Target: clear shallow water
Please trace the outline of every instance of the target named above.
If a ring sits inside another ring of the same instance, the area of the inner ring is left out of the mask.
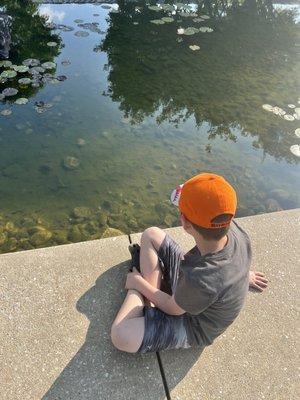
[[[149,21],[163,17],[168,13],[150,11],[143,2],[122,4],[117,14],[98,5],[50,4],[33,5],[29,2],[22,8],[16,7],[16,1],[5,0],[7,11],[13,18],[11,55],[9,59],[17,64],[30,57],[57,63],[52,76],[66,75],[67,81],[49,82],[38,88],[20,88],[16,78],[1,85],[3,89],[8,86],[19,88],[19,96],[7,98],[0,105],[0,110],[11,109],[13,114],[0,117],[0,193],[1,209],[0,244],[3,252],[101,237],[108,226],[126,233],[141,230],[153,224],[165,227],[179,224],[177,212],[169,203],[170,192],[177,184],[202,171],[211,171],[225,176],[237,190],[239,200],[238,217],[300,206],[299,177],[299,159],[291,153],[289,146],[300,143],[294,132],[300,125],[300,120],[288,121],[262,109],[262,104],[276,105],[289,112],[288,104],[299,106],[299,30],[297,8],[278,10],[268,7],[232,7],[205,9],[198,12],[211,16],[207,21],[195,23],[191,17],[174,16],[175,22],[157,26]],[[177,28],[189,26],[209,26],[215,31],[187,36],[177,34]],[[69,32],[47,28],[43,15],[49,15],[48,23],[62,24],[76,28]],[[97,22],[102,34],[78,27],[77,18],[87,23]],[[39,115],[34,107],[36,102],[52,103],[52,107]],[[75,157],[80,163],[75,169],[66,169],[66,157]],[[29,98],[28,104],[22,106],[14,105],[15,99],[23,95]],[[88,37],[78,37],[73,34],[78,30],[89,32]],[[52,40],[60,45],[52,49],[46,44]],[[191,51],[188,45],[200,45],[200,51]],[[67,59],[72,63],[66,67],[60,63]],[[76,206],[86,208],[73,211]],[[115,234],[106,230],[105,235]]]

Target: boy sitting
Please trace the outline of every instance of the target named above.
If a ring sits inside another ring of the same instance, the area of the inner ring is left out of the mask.
[[[204,347],[212,344],[215,338],[224,332],[240,313],[248,291],[249,285],[261,291],[268,285],[263,273],[249,271],[252,253],[249,237],[233,218],[236,212],[237,200],[235,190],[223,177],[209,173],[202,173],[190,179],[172,193],[171,201],[179,206],[182,226],[186,232],[193,236],[196,245],[185,255],[177,243],[161,229],[153,227],[147,229],[142,233],[139,261],[135,261],[135,267],[140,267],[140,272],[135,268],[128,274],[125,287],[128,291],[125,299],[112,325],[111,332],[111,340],[115,347],[123,351],[133,353],[145,353],[168,349],[187,348],[194,346]]]

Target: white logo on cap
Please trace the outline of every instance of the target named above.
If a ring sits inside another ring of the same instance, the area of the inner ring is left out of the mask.
[[[172,204],[173,204],[178,207],[179,203],[180,195],[182,190],[183,184],[182,184],[178,186],[177,185],[176,189],[173,190],[170,197]]]

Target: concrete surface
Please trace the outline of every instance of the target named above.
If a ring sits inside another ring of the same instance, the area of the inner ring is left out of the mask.
[[[111,400],[124,398],[129,399],[165,399],[165,393],[155,354],[140,356],[131,355],[117,351],[111,344],[109,336],[111,324],[125,296],[124,284],[128,266],[123,262],[129,259],[128,245],[129,241],[127,236],[112,238],[30,251],[0,255],[0,264],[0,399],[11,400]],[[142,375],[148,379],[141,379]]]
[[[110,325],[125,295],[124,284],[128,266],[129,253],[127,249],[129,241],[127,236],[16,253],[0,255],[0,399],[11,400],[111,400],[125,398],[131,400],[162,400],[166,398],[158,365],[155,354],[133,355],[120,352],[112,347],[109,337]],[[296,295],[296,270],[299,265],[300,209],[238,219],[239,224],[250,234],[253,251],[253,268],[266,274],[270,284],[264,293],[250,292],[244,308],[239,316],[227,330],[202,352],[197,349],[163,351],[160,354],[172,400],[238,400],[251,399],[293,400],[300,397],[296,371],[299,362],[296,324],[299,308],[299,301]],[[186,251],[194,245],[192,238],[179,227],[167,230],[181,245]],[[141,234],[131,235],[132,242],[138,241]]]
[[[194,349],[164,351],[160,353],[172,400],[213,400],[217,399],[232,400],[256,400],[261,399],[284,400],[295,400],[300,397],[300,387],[296,378],[300,360],[300,348],[297,342],[297,332],[299,312],[299,294],[296,290],[296,278],[299,270],[300,226],[300,209],[236,219],[238,223],[245,229],[251,238],[253,254],[253,262],[251,268],[264,273],[268,280],[268,288],[262,293],[250,290],[244,307],[238,317],[231,326],[208,347],[201,354]],[[194,246],[193,239],[180,228],[172,228],[166,231],[187,251]],[[131,235],[132,242],[138,242],[140,235]]]

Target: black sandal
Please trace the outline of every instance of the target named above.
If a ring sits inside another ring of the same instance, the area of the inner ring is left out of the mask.
[[[140,245],[138,244],[132,244],[128,246],[128,248],[131,254],[132,259],[131,260],[130,267],[129,271],[132,272],[134,266],[140,273]]]

